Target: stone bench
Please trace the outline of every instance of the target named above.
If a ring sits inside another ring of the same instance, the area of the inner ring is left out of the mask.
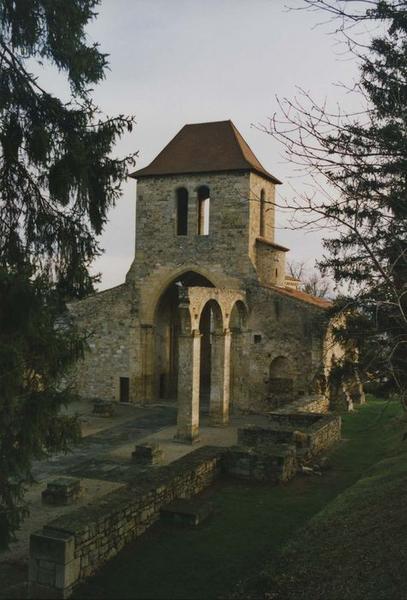
[[[73,479],[61,477],[47,483],[47,488],[41,493],[42,503],[50,505],[59,506],[74,504],[81,495],[82,491],[80,479]]]
[[[161,520],[167,523],[183,525],[184,526],[197,526],[210,516],[213,512],[213,505],[209,502],[204,502],[195,500],[177,499],[168,505],[160,509],[160,514]]]

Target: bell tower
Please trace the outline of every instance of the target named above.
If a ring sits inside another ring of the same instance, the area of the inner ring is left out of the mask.
[[[267,267],[274,238],[274,190],[279,181],[264,169],[231,121],[185,125],[148,166],[135,172],[130,176],[137,180],[136,241],[135,259],[131,269],[138,280],[149,275],[156,267],[173,269],[184,263],[198,265],[207,271],[213,271],[227,280],[226,285],[236,287],[244,287],[244,281],[259,278],[264,281],[267,277],[256,272]],[[275,264],[269,278],[275,280]]]

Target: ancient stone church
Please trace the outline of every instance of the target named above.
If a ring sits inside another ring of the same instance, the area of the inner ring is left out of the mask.
[[[124,283],[70,305],[71,312],[78,325],[89,334],[89,350],[76,371],[77,390],[82,397],[144,404],[177,400],[178,410],[178,440],[191,442],[198,436],[200,415],[207,412],[212,425],[226,425],[232,412],[270,409],[296,399],[329,401],[325,392],[327,368],[332,351],[327,344],[329,302],[306,294],[297,289],[298,282],[286,275],[286,257],[288,250],[275,241],[275,189],[281,182],[263,167],[231,121],[185,125],[149,165],[130,175],[137,181],[136,233],[135,256]]]

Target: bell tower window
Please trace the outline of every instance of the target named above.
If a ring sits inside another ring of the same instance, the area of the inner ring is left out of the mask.
[[[176,194],[176,199],[177,221],[177,235],[183,236],[187,235],[188,231],[188,191],[184,188],[178,188]]]
[[[202,186],[198,188],[197,196],[198,204],[198,235],[209,235],[209,223],[210,201],[210,192],[208,186]]]

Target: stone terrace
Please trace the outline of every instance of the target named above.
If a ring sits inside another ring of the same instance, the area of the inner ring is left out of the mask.
[[[209,427],[208,415],[201,415],[200,439],[193,445],[174,442],[176,431],[176,408],[170,404],[158,404],[148,408],[120,405],[115,406],[115,416],[106,418],[93,416],[91,403],[80,406],[83,437],[81,442],[69,455],[59,455],[34,464],[34,473],[37,481],[28,491],[27,498],[30,509],[30,516],[24,523],[9,551],[0,556],[0,574],[10,568],[10,563],[20,569],[27,564],[29,551],[28,544],[30,535],[51,524],[71,523],[70,529],[80,515],[87,515],[87,520],[97,506],[103,507],[103,512],[111,513],[110,501],[117,496],[124,508],[123,518],[127,520],[128,492],[129,486],[141,494],[140,501],[133,509],[143,515],[143,506],[148,507],[147,522],[137,520],[136,530],[129,532],[129,539],[140,534],[156,517],[161,507],[176,498],[197,493],[207,485],[218,472],[218,468],[212,466],[220,457],[219,451],[225,456],[222,469],[237,476],[278,482],[291,478],[296,470],[295,448],[274,452],[274,460],[270,463],[270,456],[260,450],[248,463],[246,454],[239,455],[239,448],[231,449],[224,454],[222,448],[233,447],[238,443],[238,430],[245,428],[263,429],[270,425],[270,415],[247,415],[233,416],[227,427]],[[80,480],[81,494],[72,504],[61,506],[51,506],[41,501],[41,496],[49,483],[62,477]],[[160,448],[160,459],[158,465],[150,466],[134,460],[133,454],[136,446]],[[89,550],[82,558],[80,577],[74,562],[72,567],[63,566],[64,577],[82,578],[95,570],[85,568]],[[171,474],[175,473],[174,468],[180,469],[180,481],[177,474],[162,499],[158,491],[161,487],[161,479],[165,474],[166,465],[171,466]],[[152,510],[148,490],[142,493],[141,484],[148,475],[147,487],[151,486],[151,477],[160,479]],[[105,555],[95,558],[95,566],[101,564],[121,546],[116,539],[114,547],[107,547]],[[203,468],[207,475],[203,478],[209,482],[202,484],[200,473]],[[111,525],[109,520],[108,532],[102,533],[106,539],[110,539]],[[188,494],[181,493],[184,486],[193,491]],[[75,531],[70,532],[76,539],[79,535],[75,524]],[[193,452],[193,468],[187,455]],[[9,593],[0,592],[0,597],[10,597]],[[41,570],[41,578],[49,574]],[[33,548],[41,554],[41,548]],[[79,553],[79,545],[74,552]],[[54,572],[50,577],[58,577]],[[208,450],[211,456],[206,457]]]
[[[25,521],[9,551],[0,555],[0,571],[5,563],[15,562],[21,564],[28,560],[29,535],[49,521],[67,514],[121,488],[144,472],[148,468],[134,462],[131,456],[136,444],[142,442],[157,441],[163,452],[162,465],[168,464],[198,448],[206,445],[229,446],[236,444],[238,428],[246,424],[263,425],[267,424],[267,418],[258,416],[232,417],[230,427],[216,428],[207,426],[207,417],[203,416],[200,440],[192,446],[174,442],[173,438],[176,432],[176,407],[171,405],[157,405],[147,409],[123,405],[117,405],[115,416],[110,418],[97,417],[92,414],[92,403],[81,402],[79,406],[72,405],[69,412],[79,412],[82,427],[83,440],[67,455],[60,454],[43,461],[35,463],[33,471],[36,482],[29,489],[26,496],[31,514]],[[66,506],[50,506],[42,503],[41,494],[47,488],[47,483],[61,476],[81,479],[83,491],[76,503]]]

